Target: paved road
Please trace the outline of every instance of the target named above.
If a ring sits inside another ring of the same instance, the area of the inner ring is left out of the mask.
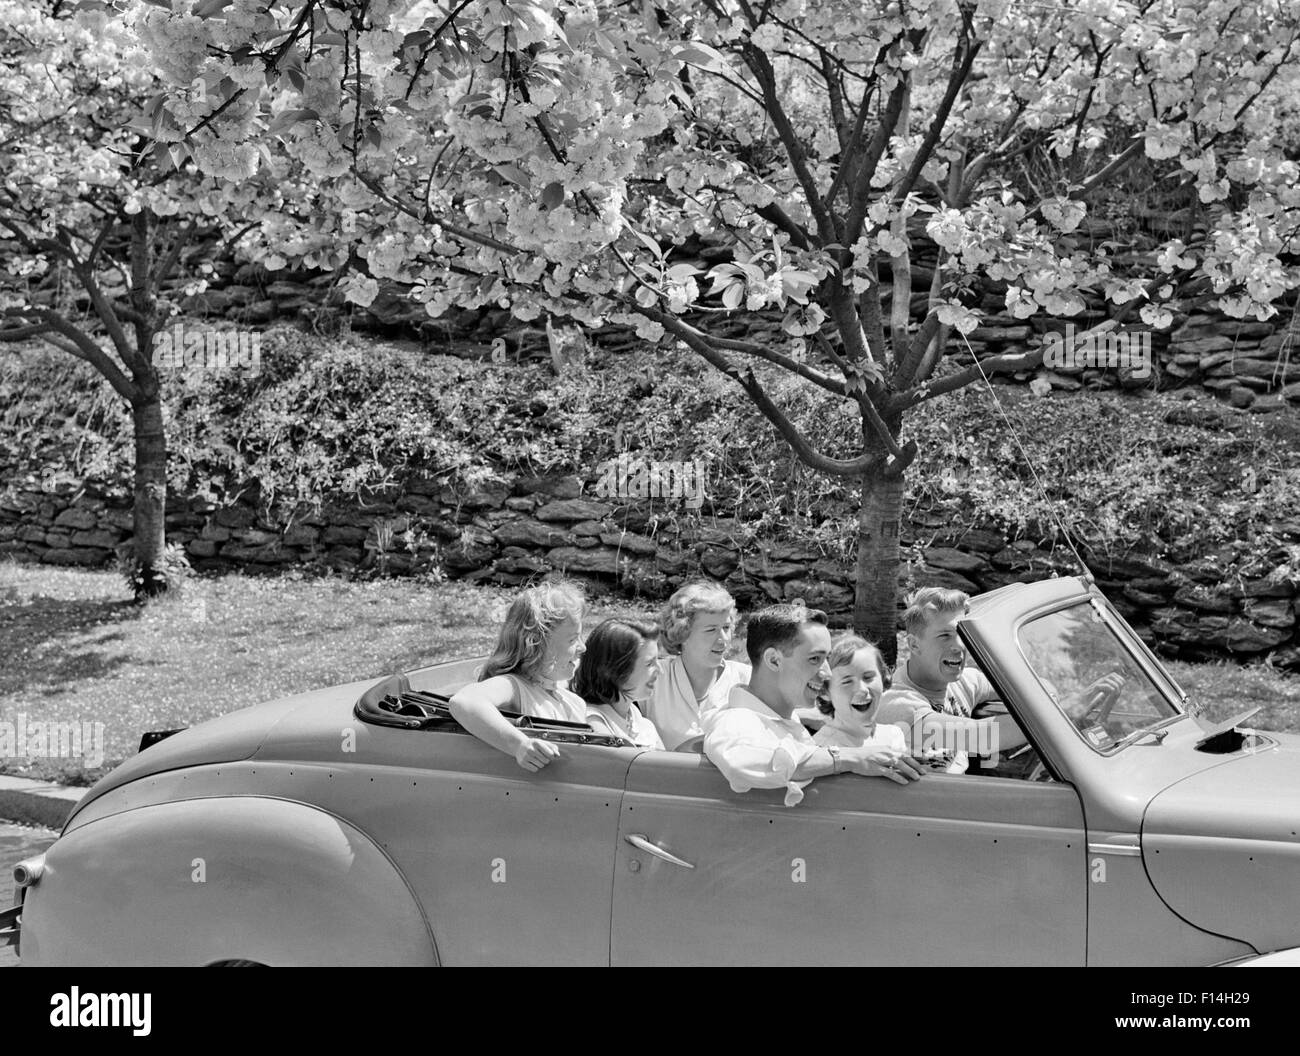
[[[0,822],[0,906],[7,908],[13,904],[12,866],[23,859],[39,853],[47,848],[54,840],[57,834],[50,830],[21,826]],[[11,947],[0,948],[0,967],[16,966],[19,962]]]

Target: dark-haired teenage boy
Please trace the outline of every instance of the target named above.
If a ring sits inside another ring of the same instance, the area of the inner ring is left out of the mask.
[[[921,767],[897,749],[874,745],[859,748],[818,746],[794,715],[795,709],[814,706],[818,692],[830,676],[827,660],[831,644],[825,613],[795,603],[768,607],[753,614],[748,621],[746,647],[752,668],[749,684],[732,688],[727,705],[711,713],[705,729],[704,751],[737,793],[756,788],[786,788],[785,806],[794,806],[802,800],[804,786],[815,777],[844,772],[885,777],[904,785],[921,777]]]

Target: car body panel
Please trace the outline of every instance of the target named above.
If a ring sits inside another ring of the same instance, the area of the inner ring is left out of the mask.
[[[1300,947],[1291,949],[1275,951],[1262,955],[1242,958],[1219,965],[1225,967],[1300,967]]]
[[[731,791],[719,771],[701,758],[649,751],[634,760],[623,805],[610,954],[613,964],[861,964],[865,963],[988,964],[1083,964],[1086,957],[1087,884],[1082,810],[1073,788],[992,778],[933,775],[908,788],[846,774],[813,781],[798,808],[783,807],[783,790]],[[628,844],[628,834],[639,834],[695,866],[688,870]]]
[[[1203,966],[1254,954],[1256,949],[1246,942],[1199,928],[1176,913],[1160,896],[1147,874],[1143,856],[1119,853],[1114,848],[1115,841],[1090,830],[1089,851],[1087,861],[1089,896],[1088,966]],[[1129,846],[1138,849],[1135,839]]]
[[[527,775],[511,759],[465,734],[399,730],[358,724],[356,753],[338,753],[337,718],[332,707],[318,705],[308,711],[329,730],[336,754],[328,763],[294,757],[293,745],[314,746],[311,756],[325,755],[299,725],[289,724],[275,750],[279,757],[158,773],[114,790],[87,807],[76,823],[79,827],[110,815],[180,799],[198,800],[235,794],[290,797],[345,816],[398,865],[430,919],[443,964],[608,964],[610,900],[618,811],[628,764],[640,749],[602,749],[569,744],[543,774]],[[297,870],[294,848],[286,847],[279,869],[288,875]]]
[[[1269,734],[1270,747],[1244,756],[1234,755],[1229,762],[1194,774],[1155,796],[1145,815],[1142,840],[1148,870],[1163,899],[1184,917],[1205,928],[1242,937],[1262,953],[1300,945],[1300,736]]]
[[[253,759],[319,763],[366,773],[368,787],[342,799],[337,787],[314,787],[309,799],[344,811],[357,825],[380,841],[407,872],[435,926],[441,955],[447,964],[602,964],[608,962],[608,922],[618,809],[628,765],[637,750],[563,745],[561,758],[535,776],[522,771],[512,758],[460,732],[415,731],[360,722],[353,713],[357,693],[320,700],[286,714],[268,730]],[[473,661],[409,675],[411,684],[433,690],[457,687],[481,661]],[[482,920],[494,920],[496,927],[483,929]]]
[[[176,733],[126,760],[93,786],[79,802],[65,825],[74,821],[78,813],[96,799],[115,788],[160,772],[197,765],[246,759],[253,755],[275,723],[293,711],[327,701],[345,702],[349,708],[361,691],[375,680],[357,682],[278,699],[238,710]]]
[[[27,893],[23,911],[22,958],[24,965],[201,965],[238,959],[273,965],[436,965],[436,951],[420,906],[392,861],[353,825],[320,809],[284,800],[244,795],[163,802],[107,814],[64,835],[46,852],[44,875]]]
[[[534,776],[525,772],[509,757],[465,734],[382,730],[388,734],[423,741],[427,754],[424,766],[373,773],[374,785],[347,805],[351,816],[364,830],[373,832],[409,876],[432,921],[444,964],[551,965],[599,965],[608,964],[610,902],[619,806],[628,763],[638,750],[564,745],[562,757]]]

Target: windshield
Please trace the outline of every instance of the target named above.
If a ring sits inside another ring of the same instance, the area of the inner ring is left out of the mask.
[[[1122,741],[1180,714],[1179,709],[1164,695],[1093,606],[1083,602],[1024,623],[1018,633],[1020,647],[1028,663],[1059,709],[1070,719],[1084,740],[1100,753],[1112,750]]]

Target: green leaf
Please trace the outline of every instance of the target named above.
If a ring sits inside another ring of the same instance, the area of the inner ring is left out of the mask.
[[[308,108],[286,110],[276,116],[268,128],[268,133],[275,133],[296,124],[309,121],[314,122],[318,120],[320,116],[316,110]]]
[[[654,256],[656,260],[662,260],[663,256],[663,252],[658,243],[649,236],[644,233],[633,228],[629,224],[628,228],[650,251]]]
[[[572,131],[578,127],[578,120],[572,114],[565,112],[553,112],[548,115],[548,120],[553,129],[562,133],[567,133]]]
[[[211,16],[219,13],[229,6],[232,0],[203,0],[193,8],[192,14],[202,19],[205,19]]]
[[[495,171],[504,179],[526,190],[530,188],[530,180],[526,172],[518,166],[511,163],[503,163],[495,166]]]
[[[723,54],[710,46],[699,42],[693,42],[673,48],[673,58],[709,71],[718,72],[725,70],[728,64]]]
[[[564,199],[564,191],[563,184],[559,182],[552,182],[543,190],[540,201],[543,208],[549,211],[560,205]]]

